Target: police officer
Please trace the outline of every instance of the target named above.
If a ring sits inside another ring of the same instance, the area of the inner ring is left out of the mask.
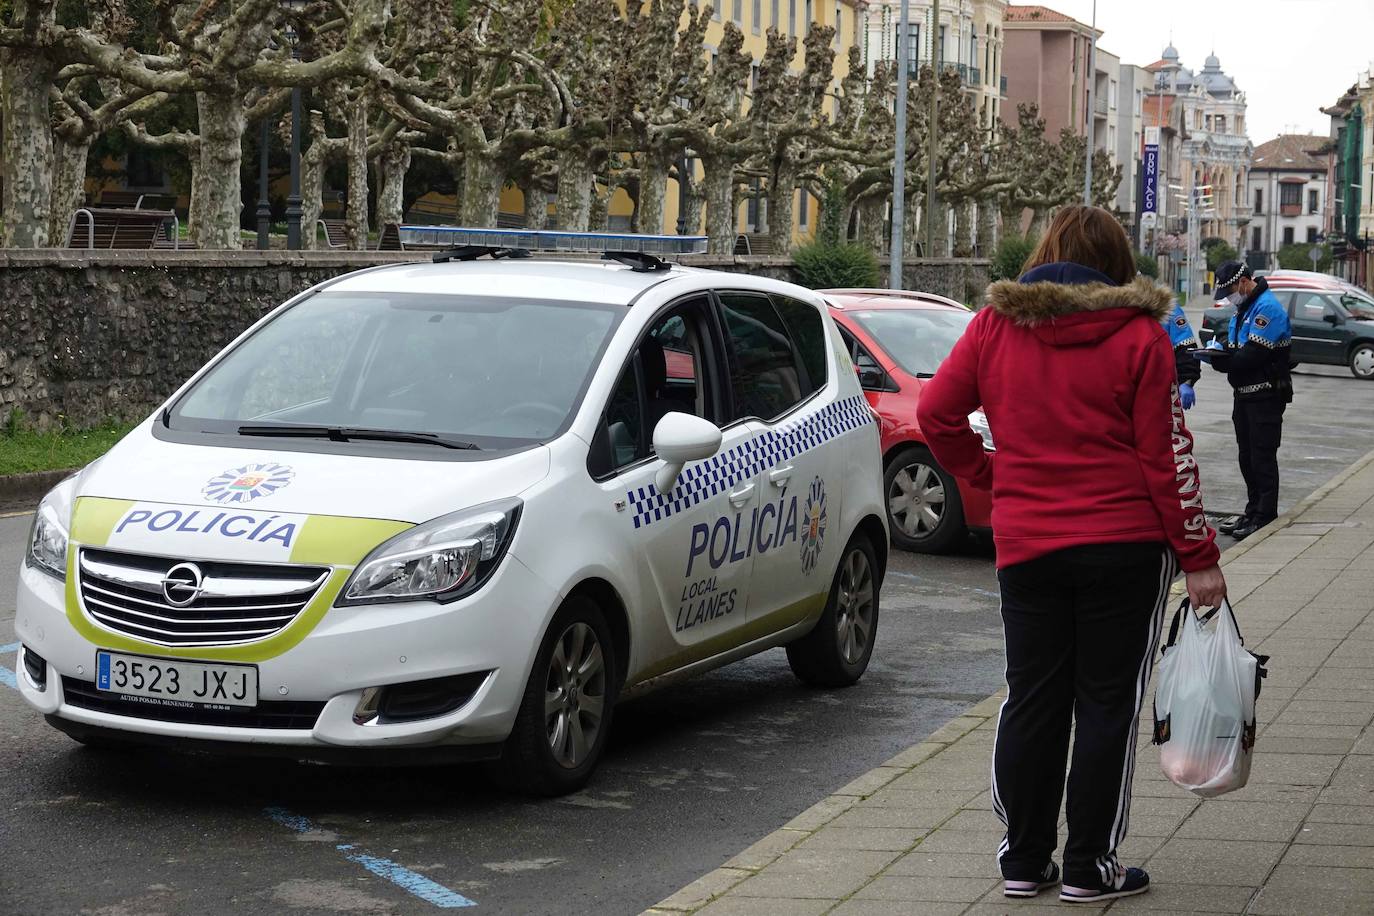
[[[1209,345],[1217,353],[1204,357],[1214,368],[1226,374],[1234,392],[1233,420],[1237,438],[1239,465],[1248,490],[1245,513],[1232,524],[1222,523],[1217,530],[1242,540],[1275,519],[1278,511],[1279,473],[1277,452],[1280,445],[1283,412],[1292,398],[1290,363],[1290,323],[1286,309],[1270,291],[1264,278],[1254,279],[1250,267],[1236,261],[1226,261],[1217,271],[1216,301],[1220,304],[1231,304],[1235,309],[1225,341],[1214,341]]]
[[[1200,378],[1201,372],[1199,362],[1191,355],[1199,346],[1199,342],[1180,304],[1175,303],[1173,311],[1165,322],[1165,328],[1169,335],[1171,344],[1174,348],[1176,372],[1181,402],[1184,409],[1191,409],[1196,402],[1194,387]]]

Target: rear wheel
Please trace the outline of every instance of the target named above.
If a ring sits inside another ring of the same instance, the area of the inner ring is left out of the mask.
[[[601,609],[587,597],[575,596],[569,599],[555,616],[539,649],[512,732],[493,771],[499,782],[519,791],[541,795],[559,795],[575,791],[586,784],[604,751],[619,687],[618,667],[610,632]]]
[[[1361,343],[1352,350],[1349,361],[1349,366],[1354,376],[1363,380],[1374,379],[1374,344]]]
[[[806,684],[821,687],[847,687],[857,682],[865,671],[871,657],[878,623],[880,586],[874,549],[865,535],[857,532],[844,549],[822,616],[812,631],[786,648],[789,665],[796,676]]]
[[[964,539],[967,533],[961,499],[956,481],[940,467],[926,447],[910,446],[897,454],[888,464],[885,475],[885,486],[889,526],[893,543],[900,548],[915,552],[946,553]]]

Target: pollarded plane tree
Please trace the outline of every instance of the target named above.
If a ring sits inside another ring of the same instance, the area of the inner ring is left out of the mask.
[[[150,93],[192,94],[196,103],[195,158],[192,181],[192,239],[202,248],[239,248],[240,174],[243,137],[248,120],[247,100],[253,87],[312,86],[350,75],[394,78],[374,55],[388,16],[388,0],[339,0],[293,13],[274,0],[158,0],[155,7],[162,44],[157,53],[140,52],[90,28],[58,25],[55,15],[56,0],[16,0],[0,30],[0,75],[5,81],[6,154],[4,163],[6,244],[35,245],[47,244],[47,212],[39,202],[50,200],[53,177],[52,130],[49,114],[49,92],[58,74],[98,76],[119,81],[125,87]],[[344,36],[338,51],[314,60],[293,60],[281,37],[288,15],[335,15]],[[101,0],[112,7],[123,0]]]

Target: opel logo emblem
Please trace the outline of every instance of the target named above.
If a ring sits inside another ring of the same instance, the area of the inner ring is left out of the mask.
[[[203,592],[203,573],[194,563],[181,563],[171,568],[161,582],[164,597],[171,606],[185,607],[193,603]]]

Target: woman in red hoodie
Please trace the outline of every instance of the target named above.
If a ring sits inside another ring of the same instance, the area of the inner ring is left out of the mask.
[[[1018,282],[997,282],[988,290],[988,305],[975,318],[921,396],[918,421],[937,460],[953,474],[991,491],[1010,692],[1000,715],[994,754],[992,800],[1008,831],[998,853],[1007,896],[1030,897],[1060,881],[1053,857],[1071,726],[1076,725],[1068,793],[1062,901],[1097,901],[1144,892],[1150,882],[1144,870],[1121,866],[1115,853],[1127,830],[1138,723],[1171,582],[1182,567],[1193,607],[1218,605],[1226,592],[1213,532],[1206,524],[1192,444],[1179,398],[1173,350],[1160,322],[1172,309],[1170,292],[1137,275],[1129,241],[1114,217],[1103,209],[1072,205],[1059,211]],[[987,452],[966,417],[981,406],[995,435],[996,453]]]

